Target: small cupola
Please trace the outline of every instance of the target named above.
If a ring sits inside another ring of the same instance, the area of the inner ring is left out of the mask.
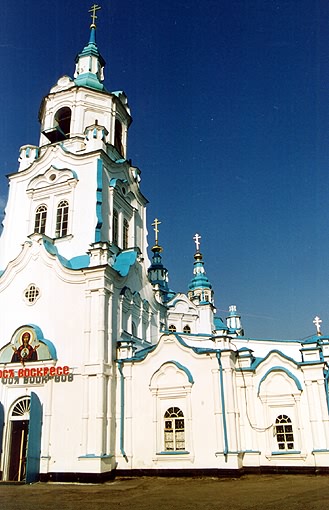
[[[154,289],[159,296],[162,302],[167,302],[173,297],[175,293],[169,289],[168,278],[168,270],[163,266],[161,254],[162,248],[159,244],[158,235],[159,231],[158,226],[162,223],[156,218],[152,224],[154,228],[155,234],[155,243],[152,249],[153,254],[152,258],[152,262],[148,270],[148,278]]]
[[[99,52],[96,42],[96,11],[100,9],[100,6],[95,5],[90,9],[92,20],[90,27],[90,36],[88,44],[83,49],[76,58],[76,65],[74,77],[76,86],[82,86],[98,90],[104,90],[104,86],[102,82],[104,81],[104,73],[105,61]]]
[[[234,334],[238,336],[242,336],[244,335],[244,331],[242,327],[241,318],[241,317],[237,311],[237,309],[236,305],[230,305],[229,308],[229,314],[226,318],[227,327],[228,327],[231,334]]]
[[[191,281],[188,288],[188,298],[196,304],[213,304],[213,293],[212,286],[209,281],[206,275],[202,253],[200,251],[200,241],[201,237],[199,234],[195,234],[194,239],[196,246],[196,252],[194,256],[194,268],[193,270],[194,276]]]

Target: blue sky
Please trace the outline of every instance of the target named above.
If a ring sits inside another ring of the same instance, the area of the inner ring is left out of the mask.
[[[312,321],[317,313],[323,320],[323,332],[329,334],[328,280],[329,272],[328,200],[329,128],[328,88],[329,82],[329,4],[321,0],[207,0],[201,1],[114,0],[103,3],[98,19],[97,44],[106,61],[105,80],[108,90],[124,90],[128,96],[134,121],[130,129],[128,155],[142,171],[142,190],[149,200],[148,229],[156,216],[162,221],[159,240],[164,249],[163,260],[169,271],[171,288],[185,292],[192,276],[194,248],[193,235],[199,232],[208,277],[213,284],[218,314],[224,317],[230,303],[239,306],[247,336],[273,338],[305,338],[315,331]],[[4,203],[7,192],[6,174],[16,171],[19,146],[37,142],[39,131],[37,116],[41,99],[62,74],[73,75],[75,57],[89,39],[89,2],[83,0],[59,1],[54,4],[44,0],[34,7],[22,0],[4,0],[2,7],[2,27],[0,38],[2,77],[0,84],[2,119],[0,126],[0,208]]]

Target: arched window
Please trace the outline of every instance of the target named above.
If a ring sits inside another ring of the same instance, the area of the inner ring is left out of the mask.
[[[170,332],[176,332],[176,326],[172,324],[171,324],[168,329]]]
[[[69,205],[68,201],[64,200],[63,200],[61,201],[60,201],[57,208],[56,223],[56,228],[55,237],[57,238],[66,236],[68,232],[68,221]]]
[[[115,130],[114,145],[115,147],[122,156],[123,154],[122,135],[122,126],[121,122],[117,119],[115,121]]]
[[[34,232],[41,233],[39,234],[44,234],[45,232],[47,213],[47,206],[43,204],[36,209],[35,217]]]
[[[63,107],[56,112],[55,117],[55,125],[59,127],[62,132],[65,136],[66,137],[68,137],[70,133],[71,115],[71,109],[68,107]]]
[[[31,404],[30,401],[30,397],[23,397],[17,402],[12,410],[11,419],[14,420],[24,419],[29,419],[30,413]]]
[[[278,445],[279,450],[294,450],[294,439],[292,423],[290,418],[286,415],[280,415],[276,418],[275,425],[275,430],[274,430]]]
[[[112,223],[113,235],[113,243],[117,245],[118,245],[118,213],[116,209],[114,209],[113,212],[113,219]]]
[[[123,224],[123,249],[127,249],[128,248],[129,230],[129,224],[127,219],[124,219]]]
[[[165,412],[164,419],[164,451],[178,451],[185,450],[185,437],[184,416],[183,412],[177,407],[171,407]]]
[[[133,320],[132,323],[132,336],[136,338],[137,336],[137,327],[135,322]]]
[[[190,334],[191,333],[191,329],[189,325],[185,325],[183,329],[183,332],[186,333]]]

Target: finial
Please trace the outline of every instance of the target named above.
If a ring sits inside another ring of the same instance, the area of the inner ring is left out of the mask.
[[[317,316],[316,316],[313,321],[313,325],[314,323],[316,328],[317,334],[318,336],[322,336],[321,329],[320,331],[320,326],[322,322],[322,320]]]
[[[154,225],[155,239],[155,244],[151,250],[162,251],[162,248],[159,246],[158,241],[158,235],[159,231],[158,227],[161,223],[156,217],[154,221],[152,224],[153,227]]]
[[[100,10],[101,8],[101,6],[94,4],[88,12],[89,12],[93,13],[91,14],[92,22],[90,26],[91,30],[92,28],[96,29],[96,24],[95,22],[97,18],[96,11]]]
[[[196,251],[199,252],[200,244],[199,239],[200,241],[201,237],[200,235],[196,233],[194,237],[193,236],[193,241],[194,239],[196,247]]]

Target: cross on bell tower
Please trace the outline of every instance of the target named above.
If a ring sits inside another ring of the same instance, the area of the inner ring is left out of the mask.
[[[91,14],[92,22],[90,26],[90,28],[92,28],[96,29],[96,21],[97,17],[96,12],[102,8],[99,5],[95,4],[94,4],[88,12],[92,13]]]

